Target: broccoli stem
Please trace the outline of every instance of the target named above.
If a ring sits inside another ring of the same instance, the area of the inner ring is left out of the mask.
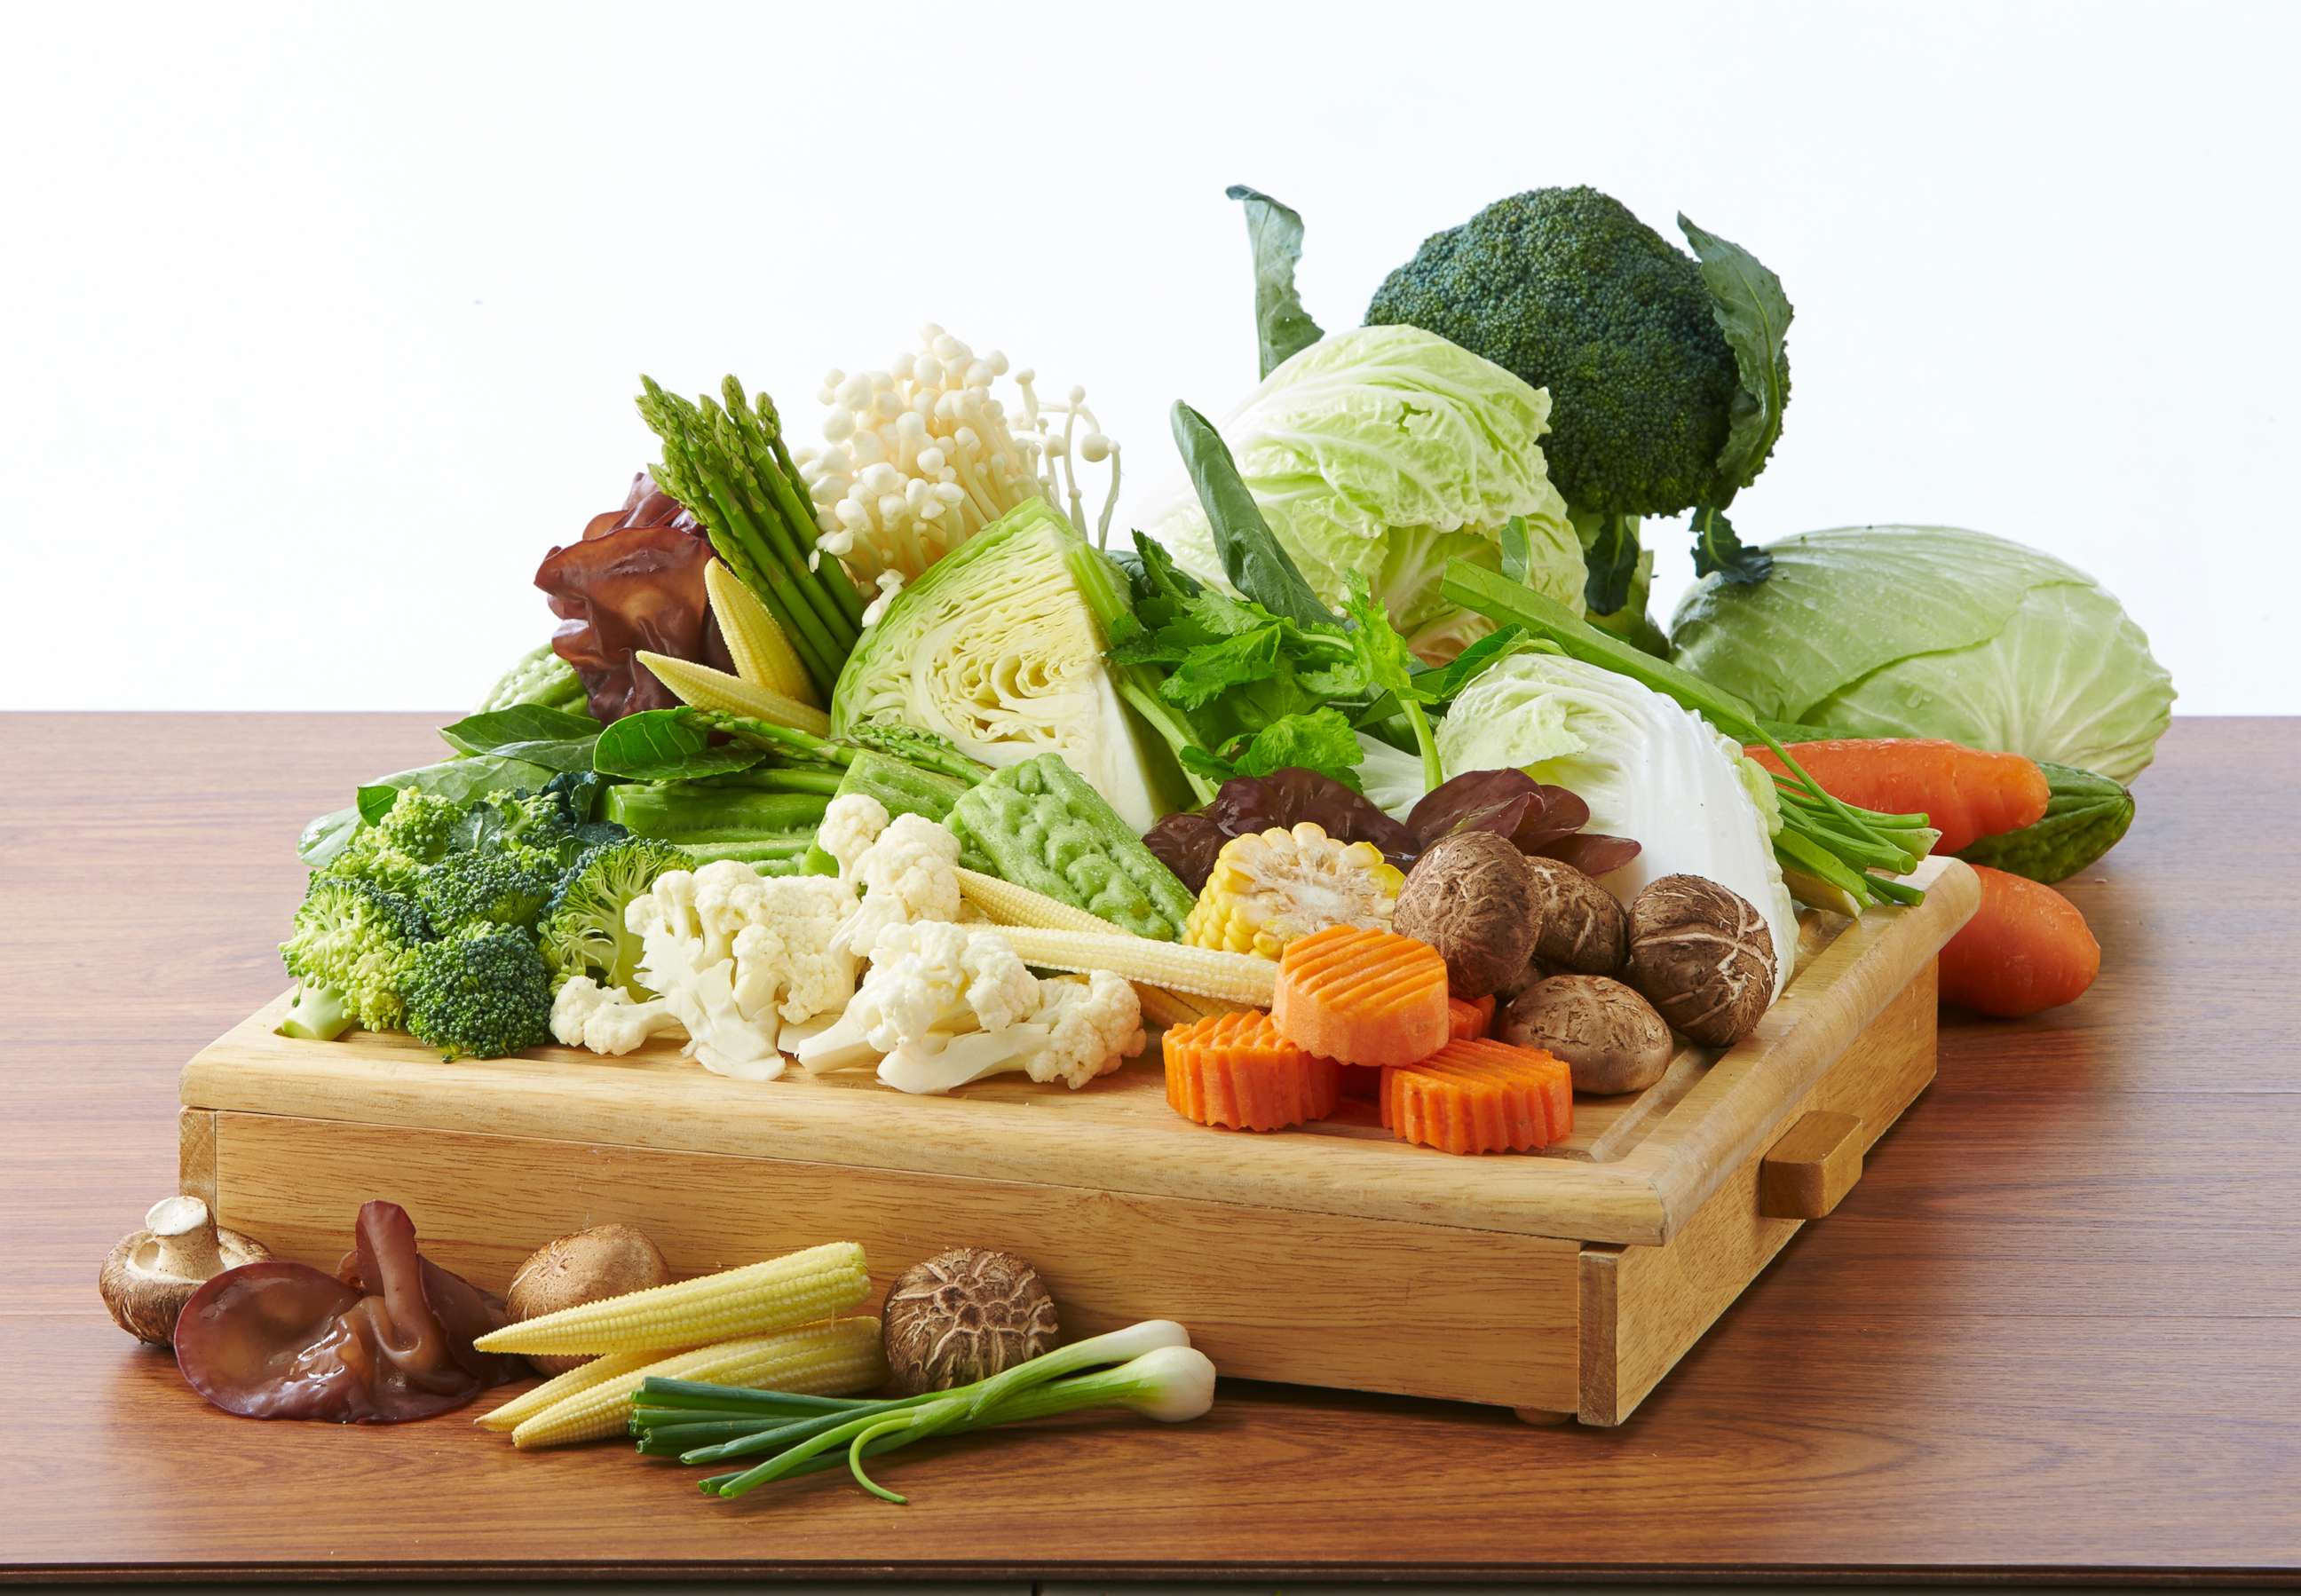
[[[277,1034],[298,1039],[328,1041],[336,1040],[352,1027],[353,1016],[342,995],[331,987],[307,982],[300,984],[293,1003],[275,1030]]]

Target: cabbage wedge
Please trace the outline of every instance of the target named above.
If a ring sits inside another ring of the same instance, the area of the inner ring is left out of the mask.
[[[831,712],[833,734],[865,723],[902,723],[940,734],[978,760],[1000,769],[1052,750],[1100,792],[1138,833],[1165,813],[1172,767],[1141,738],[1103,656],[1109,639],[1077,578],[1077,561],[1100,559],[1051,506],[1035,498],[1018,506],[944,557],[898,594],[858,644],[837,681]]]

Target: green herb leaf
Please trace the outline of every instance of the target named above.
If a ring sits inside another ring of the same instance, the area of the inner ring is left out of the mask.
[[[1726,582],[1749,586],[1764,581],[1773,567],[1772,556],[1763,550],[1744,546],[1722,509],[1697,507],[1690,522],[1694,534],[1694,564],[1698,575],[1719,573]]]
[[[1320,339],[1323,331],[1304,309],[1293,279],[1301,256],[1304,225],[1298,213],[1276,199],[1245,185],[1231,185],[1226,196],[1244,205],[1255,272],[1255,308],[1260,375],[1264,377],[1290,356]]]
[[[766,749],[741,740],[715,746],[709,742],[709,730],[687,709],[671,708],[641,712],[618,720],[601,731],[595,748],[594,766],[599,773],[642,781],[670,781],[750,769],[769,756]]]
[[[1391,624],[1383,604],[1373,597],[1370,582],[1361,575],[1345,598],[1344,610],[1354,625],[1350,636],[1370,689],[1384,690],[1395,699],[1408,722],[1421,758],[1426,789],[1437,787],[1443,780],[1443,769],[1423,703],[1433,701],[1423,677],[1437,673],[1422,672],[1409,646]]]
[[[1346,717],[1330,706],[1285,716],[1256,733],[1233,764],[1235,775],[1263,776],[1291,766],[1309,769],[1334,777],[1356,790],[1360,785],[1355,770],[1363,759],[1363,751]]]
[[[1584,548],[1586,568],[1585,603],[1594,614],[1611,614],[1622,609],[1627,602],[1637,567],[1640,546],[1635,523],[1630,518],[1610,513],[1602,518],[1595,540]]]
[[[1177,400],[1171,414],[1175,439],[1208,518],[1228,580],[1238,593],[1279,616],[1305,627],[1335,625],[1335,619],[1272,532],[1240,475],[1229,450],[1214,427],[1189,405]]]
[[[1473,641],[1444,666],[1419,673],[1416,681],[1429,704],[1450,703],[1469,682],[1490,664],[1527,645],[1527,633],[1517,624],[1508,624]]]
[[[1527,583],[1534,569],[1534,551],[1528,525],[1523,516],[1512,515],[1505,523],[1499,535],[1502,572],[1513,582]]]
[[[1721,488],[1717,502],[1720,508],[1761,472],[1780,433],[1790,385],[1784,338],[1794,312],[1778,276],[1740,247],[1702,230],[1681,214],[1677,218],[1698,260],[1703,280],[1711,297],[1713,316],[1734,354],[1741,385],[1731,405],[1728,434],[1716,465]]]
[[[375,824],[392,806],[400,790],[412,787],[463,804],[485,793],[522,790],[540,792],[556,773],[552,769],[525,760],[494,755],[482,755],[453,759],[388,775],[356,790],[356,806],[363,822]]]

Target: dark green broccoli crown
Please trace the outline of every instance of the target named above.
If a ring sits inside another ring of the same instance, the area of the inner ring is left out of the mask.
[[[556,981],[590,973],[602,985],[635,988],[643,939],[627,928],[625,915],[629,904],[649,890],[657,877],[669,870],[691,868],[693,860],[678,847],[650,839],[637,838],[590,848],[563,877],[539,927],[539,943]]]
[[[587,813],[596,796],[596,777],[582,772],[589,783],[569,775],[556,778],[541,791],[517,790],[483,795],[473,801],[457,831],[459,845],[469,849],[499,849],[524,853],[539,867],[566,868],[586,848],[629,835],[625,829],[611,822],[590,822]]]
[[[1739,381],[1735,357],[1719,327],[1696,263],[1611,197],[1588,188],[1533,189],[1497,201],[1465,223],[1427,238],[1415,258],[1389,274],[1368,307],[1368,324],[1412,324],[1448,338],[1550,391],[1552,431],[1544,443],[1550,477],[1576,511],[1666,515],[1710,501]]]
[[[548,1040],[552,993],[549,973],[531,935],[516,927],[475,923],[445,940],[424,944],[417,949],[403,984],[407,1030],[423,1043],[441,1049],[446,1057],[499,1057]]]
[[[414,880],[414,897],[439,932],[452,935],[477,923],[533,927],[556,887],[561,871],[556,855],[512,844],[499,843],[453,854],[423,868]]]
[[[314,876],[295,916],[290,938],[280,946],[288,972],[308,988],[327,989],[342,1009],[368,1029],[389,1029],[398,1024],[403,1010],[401,985],[419,948],[430,942],[434,931],[422,907],[367,881],[323,873]]]

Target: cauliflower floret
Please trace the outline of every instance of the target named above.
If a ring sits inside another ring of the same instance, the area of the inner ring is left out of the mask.
[[[907,1041],[883,1058],[876,1073],[883,1083],[911,1093],[941,1093],[998,1073],[1021,1069],[1036,1083],[1060,1082],[1074,1090],[1117,1068],[1123,1057],[1134,1056],[1145,1044],[1138,999],[1130,983],[1109,972],[1096,972],[1089,978],[1064,977],[1040,982],[1041,1004],[1028,1020],[999,1031]]]
[[[960,851],[957,837],[945,826],[916,813],[897,816],[856,860],[852,876],[863,893],[860,907],[840,932],[841,944],[850,948],[872,950],[886,928],[914,922],[952,923],[963,906],[956,868]]]
[[[857,900],[845,883],[823,877],[761,878],[748,864],[719,860],[696,872],[668,872],[628,908],[626,924],[642,938],[640,974],[688,1032],[687,1055],[716,1072],[749,1079],[774,1079],[785,1064],[777,1048],[781,1025],[841,1007],[855,987],[856,964],[853,955],[833,945],[839,928],[854,914]]]
[[[623,986],[602,988],[588,974],[569,978],[555,996],[551,1016],[552,1035],[565,1046],[582,1047],[602,1055],[621,1056],[633,1052],[651,1036],[682,1029],[679,1017],[666,1000],[636,1001]]]
[[[816,834],[816,843],[837,862],[840,880],[850,881],[854,878],[857,862],[890,825],[889,813],[879,800],[866,793],[849,793],[834,798],[827,806]]]
[[[796,1057],[813,1074],[866,1066],[907,1043],[976,1031],[1000,1032],[1025,1020],[1040,1007],[1039,982],[1002,937],[948,923],[925,922],[887,926],[873,944],[871,969],[839,1021],[799,1046]]]

